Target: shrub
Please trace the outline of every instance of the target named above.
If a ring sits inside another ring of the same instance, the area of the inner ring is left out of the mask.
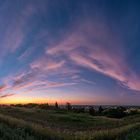
[[[126,116],[126,114],[122,109],[116,108],[117,109],[113,108],[111,109],[105,110],[104,113],[105,116],[113,118],[121,118],[125,116]]]
[[[47,103],[45,104],[40,104],[39,107],[41,109],[49,109],[49,104]]]
[[[85,111],[85,109],[83,108],[73,108],[72,110],[76,113],[84,113]]]
[[[91,115],[95,115],[95,109],[92,107],[90,107],[89,110],[89,114]]]
[[[55,102],[55,108],[58,109],[59,107],[58,108],[58,104],[59,103]]]
[[[103,110],[102,106],[99,106],[98,113],[101,114],[102,113],[104,109]]]
[[[67,110],[71,110],[72,108],[71,104],[68,102],[66,104],[66,108]]]

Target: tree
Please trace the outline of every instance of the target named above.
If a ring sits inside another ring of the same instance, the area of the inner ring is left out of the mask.
[[[90,107],[89,110],[89,114],[91,115],[95,115],[95,109],[92,107]]]
[[[66,108],[67,110],[71,110],[72,108],[71,104],[68,102],[66,104]]]
[[[39,107],[41,109],[49,109],[49,104],[47,103],[45,104],[40,104]]]
[[[103,110],[102,106],[99,106],[98,112],[100,115],[103,111]]]
[[[113,118],[121,118],[127,115],[126,114],[126,113],[120,109],[118,108],[111,108],[109,109],[108,109],[104,112],[105,116]]]
[[[58,108],[58,104],[59,103],[55,102],[55,108]]]
[[[34,108],[38,106],[38,104],[34,103],[29,103],[23,106],[26,106],[24,107],[30,108]]]
[[[16,104],[15,107],[23,107],[23,105],[21,104]]]

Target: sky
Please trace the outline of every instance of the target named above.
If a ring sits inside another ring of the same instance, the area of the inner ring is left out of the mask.
[[[15,0],[0,0],[0,104],[19,103],[53,103],[56,101],[60,104],[67,102],[74,104],[119,105],[140,105],[140,23],[140,2],[136,0],[66,0]]]

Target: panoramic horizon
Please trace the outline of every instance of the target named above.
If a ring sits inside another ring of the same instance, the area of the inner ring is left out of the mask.
[[[8,0],[1,0],[0,3],[0,65],[0,104],[10,104],[41,103],[46,103],[53,104],[57,101],[59,105],[68,102],[72,104],[83,105],[140,105],[140,32],[140,20],[139,16],[140,10],[140,1],[124,0],[114,0],[116,1],[108,0],[53,0],[55,1],[47,0],[23,0],[21,1],[15,0],[14,3]]]

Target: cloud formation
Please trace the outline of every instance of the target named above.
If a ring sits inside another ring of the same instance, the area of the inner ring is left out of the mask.
[[[30,67],[32,68],[30,69],[39,70],[43,72],[47,72],[45,73],[50,72],[57,70],[62,67],[64,66],[65,61],[64,60],[58,61],[54,60],[56,61],[50,60],[45,61],[47,60],[45,59],[41,60],[43,59],[39,60],[38,60],[32,63],[31,63]]]
[[[5,90],[7,87],[6,85],[0,85],[0,92]]]
[[[33,7],[30,5],[26,5],[17,12],[17,9],[12,9],[12,4],[9,8],[9,12],[10,11],[12,12],[7,15],[7,13],[3,15],[5,15],[4,20],[6,24],[5,24],[3,28],[4,28],[4,32],[0,32],[2,33],[2,38],[1,45],[2,49],[1,53],[1,57],[3,57],[10,53],[14,53],[17,49],[21,47],[23,42],[26,37],[25,29],[28,22],[30,18],[34,12]],[[12,13],[13,15],[11,17],[7,17]],[[0,35],[1,37],[1,33]]]
[[[122,50],[122,42],[114,36],[114,38],[112,38],[111,34],[112,34],[109,30],[105,29],[102,24],[95,25],[93,21],[89,21],[88,23],[85,23],[75,31],[74,31],[64,40],[57,45],[49,49],[46,49],[46,53],[50,55],[55,55],[59,57],[65,55],[71,61],[73,61],[73,63],[91,70],[93,70],[107,76],[112,78],[121,83],[123,86],[128,88],[132,90],[140,91],[140,81],[137,74],[133,71],[131,69],[128,64],[123,51]]]
[[[4,98],[15,95],[16,94],[10,93],[9,94],[1,95],[0,98]]]
[[[104,4],[104,2],[99,3],[94,1],[68,1],[70,2],[65,1],[57,2],[46,1],[30,0],[32,1],[14,2],[16,3],[4,2],[0,7],[1,11],[0,14],[0,40],[1,44],[0,59],[0,65],[1,69],[0,76],[0,93],[2,98],[13,95],[8,93],[13,93],[18,95],[14,97],[16,98],[21,95],[19,94],[28,93],[20,97],[33,95],[33,94],[37,97],[49,94],[48,90],[55,90],[58,95],[54,93],[55,97],[64,97],[61,94],[65,92],[65,97],[70,98],[81,98],[87,96],[91,97],[96,96],[103,95],[109,98],[118,96],[117,91],[113,92],[115,86],[119,92],[125,91],[127,97],[130,92],[135,93],[130,95],[131,97],[140,91],[139,58],[139,41],[137,38],[140,36],[135,36],[136,31],[139,24],[133,15],[135,15],[133,10],[129,12],[125,8],[126,6],[121,9],[119,4],[120,11],[113,12],[115,8],[109,8],[114,6],[112,5]],[[137,23],[134,29],[134,23]],[[133,33],[132,37],[130,33]],[[132,23],[131,21],[136,21]],[[134,97],[136,102],[136,97]]]

